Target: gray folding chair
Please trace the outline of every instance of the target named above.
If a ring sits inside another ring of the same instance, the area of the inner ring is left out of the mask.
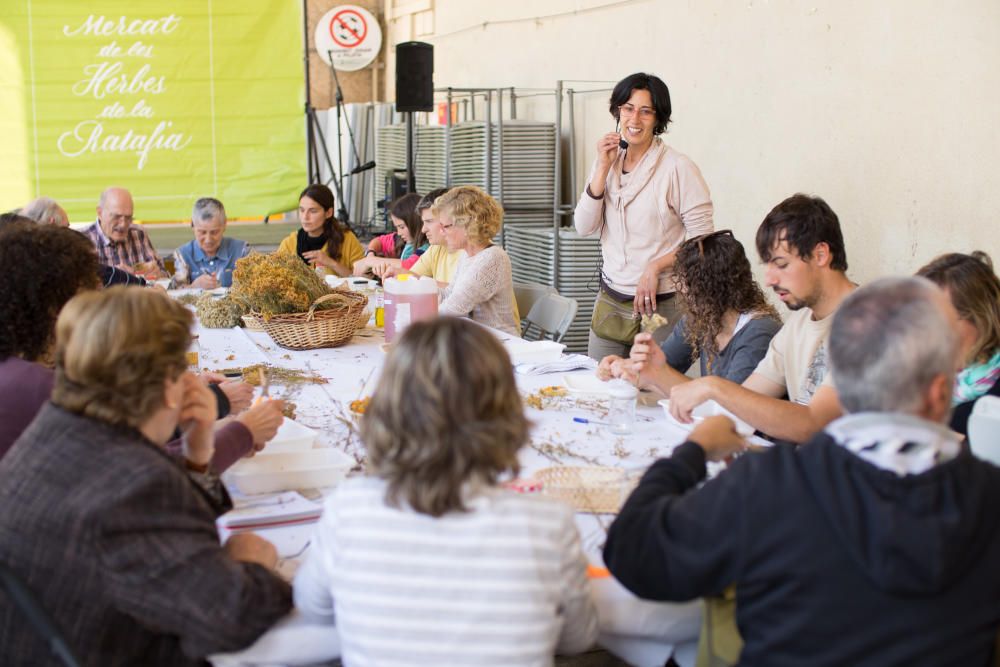
[[[536,301],[548,294],[558,294],[557,290],[550,286],[538,283],[515,283],[513,285],[514,296],[520,316],[523,322],[527,315],[531,310]]]
[[[532,326],[538,329],[541,337],[549,337],[556,342],[560,342],[570,327],[576,315],[578,308],[577,300],[562,296],[557,293],[551,293],[543,296],[535,302],[525,318],[526,325],[522,333],[522,337],[530,339]]]

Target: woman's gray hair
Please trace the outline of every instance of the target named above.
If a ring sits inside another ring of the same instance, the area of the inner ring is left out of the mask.
[[[194,205],[192,215],[192,223],[205,220],[216,219],[226,222],[226,213],[222,202],[217,199],[209,197],[205,197],[197,200]]]
[[[42,196],[31,201],[20,210],[20,214],[38,223],[45,224],[59,224],[62,218],[62,210],[60,205],[53,199],[48,197]]]
[[[959,342],[952,320],[948,315],[949,306],[942,292],[931,282],[923,278],[883,278],[857,290],[846,299],[834,315],[828,344],[835,385],[842,405],[848,413],[868,411],[913,413],[918,410],[932,381],[939,375],[953,377],[956,370]]]

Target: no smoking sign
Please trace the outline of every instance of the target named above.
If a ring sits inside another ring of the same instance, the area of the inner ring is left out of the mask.
[[[367,10],[359,6],[343,5],[331,9],[321,18],[316,28],[315,37],[316,48],[321,58],[339,70],[346,71],[354,71],[362,69],[372,63],[380,51],[382,39],[381,29],[375,17]]]

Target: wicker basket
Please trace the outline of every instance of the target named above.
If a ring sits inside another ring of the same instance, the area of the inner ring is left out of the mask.
[[[625,470],[612,467],[591,466],[593,467],[551,467],[537,471],[532,477],[542,482],[542,493],[572,505],[578,512],[597,513],[617,513],[635,484],[635,480],[628,477]]]
[[[255,331],[264,331],[263,321],[255,315],[248,314],[241,317],[245,329]]]
[[[359,319],[366,315],[367,296],[350,292],[338,292],[336,296],[347,297],[351,302],[349,306],[326,310],[315,310],[318,305],[334,297],[334,294],[323,295],[314,301],[308,312],[276,315],[262,321],[264,329],[279,346],[289,349],[302,350],[341,346],[351,339],[358,327]]]

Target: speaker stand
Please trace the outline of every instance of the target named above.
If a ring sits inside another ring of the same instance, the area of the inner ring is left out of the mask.
[[[406,155],[407,185],[407,193],[416,193],[415,164],[414,137],[415,132],[413,112],[404,112],[406,125]]]

